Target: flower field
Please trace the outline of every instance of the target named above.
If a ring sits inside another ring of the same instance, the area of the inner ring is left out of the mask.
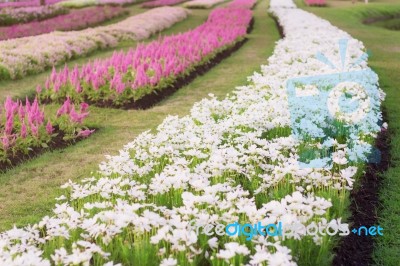
[[[0,26],[7,26],[20,23],[24,23],[29,22],[35,20],[42,20],[57,16],[59,15],[68,13],[68,10],[60,7],[54,6],[41,6],[37,7],[32,7],[10,8],[4,8],[0,10]]]
[[[13,7],[15,8],[20,7],[31,7],[40,6],[40,1],[38,0],[31,0],[29,1],[24,1],[6,2],[0,3],[0,8],[4,8]],[[46,0],[46,5],[53,5],[63,0]]]
[[[129,105],[155,91],[161,91],[170,86],[180,77],[192,72],[194,68],[207,62],[219,52],[234,44],[244,37],[252,17],[251,11],[247,9],[235,8],[234,1],[230,8],[222,8],[213,10],[204,24],[188,32],[164,38],[145,45],[138,46],[135,50],[131,50],[126,53],[116,53],[110,58],[103,61],[98,61],[84,65],[80,70],[76,67],[72,69],[64,69],[57,73],[55,70],[47,80],[43,90],[38,96],[43,100],[64,101],[65,97],[69,97],[75,102],[87,101],[101,106],[105,105],[124,106]],[[255,0],[246,0],[250,5],[254,5]],[[238,0],[240,8],[242,1]]]
[[[95,265],[115,266],[130,265],[213,265],[279,266],[312,265],[397,265],[396,240],[385,238],[388,231],[397,234],[395,222],[381,219],[382,209],[398,210],[397,193],[381,194],[378,184],[385,184],[394,150],[396,134],[391,144],[389,132],[397,132],[395,84],[393,80],[397,59],[383,61],[372,55],[367,48],[396,59],[394,48],[400,38],[390,37],[389,31],[362,24],[368,14],[387,14],[388,8],[400,11],[400,4],[374,3],[343,3],[339,1],[251,0],[198,0],[188,1],[158,0],[121,7],[130,1],[120,0],[88,1],[69,0],[55,5],[36,6],[33,2],[26,2],[27,7],[5,8],[1,10],[23,23],[0,28],[0,89],[7,95],[0,109],[0,203],[0,215],[9,221],[0,231],[0,266]],[[34,15],[47,10],[63,10],[68,5],[76,7],[91,6],[54,15]],[[87,28],[124,13],[129,11],[130,17],[91,28]],[[25,199],[22,208],[18,200],[9,204],[7,198],[14,193]],[[42,203],[37,203],[40,191],[52,191]],[[386,186],[396,190],[395,177]],[[98,161],[96,155],[105,153],[106,161]],[[154,101],[144,109],[142,102]],[[24,91],[18,88],[22,84],[29,86]],[[26,214],[35,208],[39,214]],[[382,40],[395,46],[388,47]],[[227,83],[231,88],[221,89]]]
[[[101,5],[127,5],[132,4],[138,2],[134,0],[67,0],[59,3],[58,4],[59,6],[71,8],[80,8],[88,6]]]
[[[164,7],[159,9],[155,9],[126,19],[118,23],[106,26],[88,29],[76,32],[55,32],[42,35],[11,40],[0,42],[0,79],[12,79],[19,78],[31,73],[38,73],[50,66],[64,62],[73,57],[85,55],[100,48],[113,47],[123,40],[142,40],[157,32],[169,27],[187,17],[187,11],[178,7]],[[39,51],[35,49],[39,44],[42,49]]]
[[[65,31],[78,30],[95,25],[126,13],[126,10],[120,7],[91,7],[93,8],[88,8],[71,11],[70,13],[42,21],[38,21],[6,27],[0,27],[0,40],[5,40],[38,35],[55,31]]]

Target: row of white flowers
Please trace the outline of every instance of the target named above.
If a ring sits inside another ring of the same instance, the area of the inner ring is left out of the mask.
[[[195,265],[207,262],[213,265],[240,264],[295,265],[303,259],[314,260],[316,265],[331,247],[330,236],[317,235],[310,237],[304,231],[292,232],[284,238],[256,236],[250,243],[241,238],[198,235],[190,229],[190,222],[228,224],[236,221],[254,224],[258,222],[265,224],[281,222],[286,225],[315,223],[340,228],[346,193],[352,187],[357,170],[346,158],[347,146],[332,140],[334,168],[300,168],[298,162],[298,152],[303,140],[284,135],[291,124],[286,86],[287,80],[293,77],[338,73],[317,60],[315,56],[319,50],[332,60],[340,56],[337,39],[348,38],[350,45],[346,58],[357,58],[363,54],[363,44],[327,22],[307,12],[294,8],[292,1],[272,0],[271,9],[284,29],[285,37],[277,43],[274,53],[260,72],[249,78],[250,85],[238,88],[223,101],[211,96],[195,104],[190,114],[184,117],[168,116],[155,133],[145,132],[123,148],[118,156],[108,156],[108,161],[101,164],[98,172],[78,183],[70,181],[63,186],[70,192],[58,199],[62,202],[54,210],[54,216],[44,218],[39,224],[21,229],[15,228],[0,235],[0,265],[96,264],[153,265]],[[348,67],[349,71],[368,70],[366,62]],[[368,71],[370,85],[378,91],[376,75]],[[379,129],[378,125],[370,134],[374,135]]]
[[[96,50],[116,46],[120,41],[127,40],[143,40],[155,33],[170,27],[176,23],[183,20],[187,17],[189,12],[185,9],[180,7],[160,7],[128,18],[120,22],[110,25],[99,27],[85,29],[80,31],[56,32],[35,36],[10,40],[0,42],[0,79],[5,76],[10,76],[13,78],[27,75],[29,73],[37,73],[42,71],[46,68],[62,63],[74,57],[86,55]]]

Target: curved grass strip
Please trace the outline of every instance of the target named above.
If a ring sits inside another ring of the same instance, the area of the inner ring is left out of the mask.
[[[143,4],[142,3],[142,7],[147,8],[151,8],[163,6],[171,6],[179,4],[184,2],[188,0],[156,0],[154,1],[150,1]]]
[[[138,0],[66,0],[68,1],[63,1],[57,4],[58,5],[63,7],[74,8],[80,8],[88,6],[103,5],[129,5],[138,2]]]
[[[60,7],[54,6],[41,6],[37,7],[32,7],[10,8],[0,9],[0,26],[7,26],[20,23],[26,23],[32,21],[38,21],[48,19],[60,15],[68,13],[68,9]]]
[[[62,70],[58,73],[54,71],[46,81],[45,88],[39,95],[42,100],[63,101],[67,96],[76,102],[86,101],[99,106],[134,107],[138,101],[151,94],[157,94],[171,86],[179,79],[189,75],[199,66],[206,64],[219,53],[233,46],[244,38],[252,17],[252,12],[247,9],[235,8],[222,8],[212,11],[205,23],[194,29],[184,33],[172,36],[168,36],[145,45],[139,45],[136,49],[125,52],[116,52],[111,58],[86,64],[80,68],[66,69]],[[254,4],[255,0],[249,0],[249,2]]]
[[[115,46],[120,42],[126,40],[142,40],[148,38],[153,34],[169,27],[187,17],[188,11],[179,7],[163,7],[147,11],[138,15],[133,16],[122,21],[111,25],[86,29],[81,31],[61,32],[55,32],[36,36],[4,41],[0,41],[0,79],[13,79],[22,77],[32,73],[38,73],[50,67],[66,61],[72,58],[86,55],[96,50]]]
[[[184,4],[184,7],[191,8],[208,9],[216,5],[228,1],[226,0],[192,0],[194,1],[190,1]]]
[[[121,7],[91,7],[93,8],[88,8],[76,10],[72,10],[70,13],[52,18],[43,21],[33,22],[6,27],[0,27],[0,40],[5,40],[30,36],[34,36],[55,31],[64,31],[79,30],[93,26],[126,13],[128,11]]]

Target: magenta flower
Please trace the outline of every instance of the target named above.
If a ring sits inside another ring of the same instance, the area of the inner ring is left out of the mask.
[[[1,137],[3,149],[6,150],[8,150],[10,146],[10,142],[9,141],[8,136],[4,136],[2,137]]]
[[[47,135],[51,135],[53,133],[54,129],[49,119],[48,122],[46,126],[46,132],[49,134]]]
[[[85,103],[81,103],[80,108],[80,112],[82,113],[87,112],[88,108],[89,108],[89,104]]]
[[[20,134],[22,138],[26,138],[27,136],[27,129],[25,124],[22,124],[21,129],[21,133]]]
[[[88,112],[86,113],[82,113],[80,114],[75,111],[75,108],[72,108],[72,109],[69,115],[70,115],[70,118],[71,122],[81,124],[83,121],[89,114]]]
[[[81,137],[85,138],[91,135],[95,130],[82,130],[78,133],[77,137]]]

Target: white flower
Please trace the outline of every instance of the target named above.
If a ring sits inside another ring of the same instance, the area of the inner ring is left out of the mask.
[[[177,260],[173,258],[165,258],[167,259],[163,259],[160,264],[160,266],[173,266],[177,265]]]

